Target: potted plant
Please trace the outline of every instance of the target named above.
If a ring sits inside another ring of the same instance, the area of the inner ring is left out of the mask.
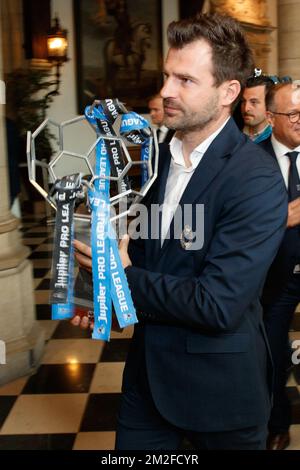
[[[6,75],[7,93],[7,101],[6,112],[7,119],[15,126],[15,134],[14,138],[18,140],[19,145],[18,166],[19,164],[22,192],[22,196],[23,210],[35,211],[34,202],[42,199],[38,192],[33,188],[28,179],[27,168],[26,148],[27,130],[35,130],[38,125],[46,118],[46,112],[53,100],[53,96],[49,90],[53,83],[50,79],[50,71],[45,69],[39,69],[28,68],[24,69],[17,69]],[[36,148],[39,159],[45,159],[48,163],[53,153],[51,142],[54,138],[47,126],[39,136],[36,142]],[[38,179],[42,176],[38,174]]]

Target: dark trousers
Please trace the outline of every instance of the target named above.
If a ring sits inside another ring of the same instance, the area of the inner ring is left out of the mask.
[[[243,429],[224,432],[200,432],[188,431],[178,428],[163,418],[157,409],[153,401],[147,380],[144,373],[143,378],[123,393],[118,418],[116,440],[116,450],[173,450],[182,449],[181,445],[184,438],[188,439],[195,450],[216,450],[220,449],[233,450],[264,450],[266,444],[267,424],[260,426],[254,426]]]
[[[274,369],[273,406],[269,423],[269,430],[273,433],[281,433],[287,431],[291,423],[291,406],[286,391],[286,384],[288,377],[288,370],[291,364],[291,349],[289,345],[288,334],[295,310],[300,300],[300,274],[297,274],[287,281],[284,286],[278,294],[274,297],[274,301],[267,305],[263,305],[264,309],[264,321],[273,359]]]

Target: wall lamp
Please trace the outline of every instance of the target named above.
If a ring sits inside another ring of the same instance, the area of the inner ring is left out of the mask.
[[[67,40],[67,30],[63,29],[60,25],[57,15],[54,19],[53,24],[47,36],[47,48],[48,60],[51,64],[51,65],[56,67],[55,77],[55,81],[53,83],[55,89],[48,93],[47,97],[51,95],[58,95],[61,79],[60,68],[63,64],[65,62],[69,60],[67,56],[68,41]]]

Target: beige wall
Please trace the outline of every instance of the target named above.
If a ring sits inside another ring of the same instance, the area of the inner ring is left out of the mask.
[[[300,79],[300,0],[278,0],[279,34],[279,72],[280,76],[289,75],[294,79]]]
[[[0,20],[2,24],[3,57],[4,71],[5,73],[10,72],[16,68],[24,67],[25,63],[23,44],[24,43],[23,32],[23,21],[22,0],[0,0],[1,10]]]
[[[268,58],[268,66],[267,73],[273,75],[277,75],[278,71],[278,15],[277,0],[267,0],[267,13],[270,23],[275,29],[270,35],[270,50]]]
[[[177,0],[163,0],[162,3],[162,24],[163,52],[163,56],[165,57],[168,50],[168,46],[167,42],[166,31],[167,27],[170,22],[178,19],[179,17],[179,4]]]

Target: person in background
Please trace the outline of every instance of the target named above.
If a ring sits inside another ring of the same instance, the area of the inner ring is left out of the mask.
[[[287,189],[289,201],[287,225],[284,237],[276,257],[268,273],[263,291],[262,302],[264,309],[264,319],[274,364],[274,399],[269,426],[269,436],[267,444],[268,449],[282,450],[287,447],[290,441],[289,429],[291,422],[291,406],[286,391],[286,386],[292,353],[288,340],[289,331],[295,310],[300,299],[300,154],[300,90],[290,83],[281,83],[270,89],[266,97],[267,115],[273,130],[271,136],[259,144],[262,148],[268,152],[279,167]]]
[[[246,86],[243,92],[241,103],[241,112],[244,123],[243,132],[251,138],[255,143],[259,143],[269,137],[272,131],[272,126],[268,123],[266,115],[265,98],[267,92],[274,84],[270,77],[262,75],[260,69],[255,69],[254,75],[247,80]]]
[[[153,125],[157,126],[157,135],[158,143],[169,143],[174,134],[175,131],[167,128],[163,123],[164,119],[164,115],[163,100],[159,93],[151,97],[148,103],[149,112],[151,119]]]

